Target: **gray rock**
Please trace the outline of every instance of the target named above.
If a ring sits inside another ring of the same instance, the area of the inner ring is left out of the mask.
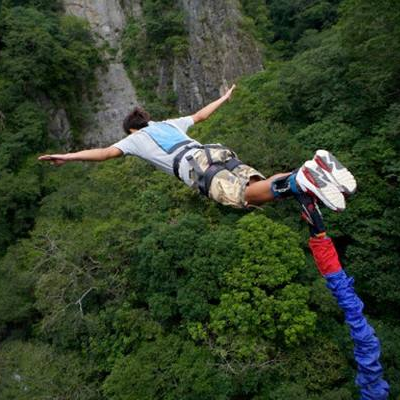
[[[46,112],[48,116],[48,124],[47,128],[49,136],[49,138],[53,140],[57,143],[57,147],[62,151],[68,152],[72,149],[73,145],[73,135],[71,129],[70,123],[66,111],[62,108],[57,108],[45,95],[40,95],[37,100],[41,106]]]
[[[95,112],[90,118],[91,120],[90,125],[84,136],[84,143],[88,146],[92,147],[109,145],[119,140],[125,136],[122,127],[122,122],[124,118],[133,107],[137,104],[137,100],[131,84],[122,63],[109,63],[107,71],[102,71],[97,73],[99,98],[96,107],[99,111]]]
[[[105,41],[113,48],[119,48],[119,40],[126,22],[126,18],[119,1],[117,0],[64,0],[63,2],[66,13],[80,17],[88,21],[92,30],[98,35],[100,40]]]
[[[134,89],[121,61],[120,41],[126,22],[127,7],[133,13],[137,13],[138,1],[100,0],[63,0],[66,13],[81,17],[87,20],[92,30],[96,35],[98,45],[103,48],[106,43],[111,50],[105,52],[104,56],[108,62],[106,69],[101,68],[96,71],[96,75],[98,82],[98,95],[95,101],[95,106],[92,105],[93,112],[83,135],[85,145],[89,147],[106,146],[119,140],[125,135],[122,129],[122,120],[138,102]],[[120,4],[124,4],[124,10]]]
[[[64,151],[70,151],[72,147],[73,142],[73,138],[69,121],[65,109],[57,109],[59,110],[50,109],[48,113],[50,117],[50,121],[48,126],[48,130],[50,138],[54,140],[58,143],[60,148]]]
[[[176,60],[174,71],[174,89],[178,96],[179,111],[183,113],[195,111],[220,95],[241,76],[254,73],[263,69],[261,49],[253,37],[241,28],[243,16],[240,10],[240,3],[236,0],[180,0],[186,16],[186,23],[189,33],[189,53],[186,60]]]

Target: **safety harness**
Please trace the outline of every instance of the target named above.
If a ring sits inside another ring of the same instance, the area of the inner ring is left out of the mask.
[[[209,190],[213,179],[216,174],[223,170],[231,171],[243,164],[236,156],[236,154],[226,147],[219,144],[209,144],[205,145],[197,145],[187,146],[175,156],[173,163],[173,170],[175,175],[178,179],[182,180],[179,175],[179,169],[180,163],[186,153],[193,149],[204,149],[207,158],[208,166],[206,170],[203,170],[192,155],[185,157],[193,169],[196,177],[196,183],[200,193],[208,197]],[[226,161],[213,160],[210,149],[216,149],[227,150],[231,153],[232,157]]]

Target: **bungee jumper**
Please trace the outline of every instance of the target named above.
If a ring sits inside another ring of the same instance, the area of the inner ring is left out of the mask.
[[[137,107],[123,120],[123,127],[127,136],[112,146],[64,154],[53,154],[40,156],[39,160],[48,161],[57,166],[73,161],[103,161],[125,155],[138,156],[163,171],[180,179],[187,185],[198,190],[202,194],[222,204],[238,208],[248,208],[254,206],[260,206],[267,202],[296,195],[300,202],[307,197],[297,195],[307,193],[317,197],[321,202],[334,211],[343,211],[345,207],[345,199],[342,192],[350,194],[356,190],[356,181],[350,172],[331,154],[324,150],[317,151],[313,159],[306,162],[296,171],[276,174],[268,178],[255,169],[241,162],[233,151],[220,144],[201,144],[187,135],[187,130],[193,125],[205,120],[230,98],[235,88],[234,84],[224,95],[192,115],[158,122],[151,121],[150,115],[143,108]]]
[[[309,245],[317,267],[322,276],[326,279],[326,285],[337,301],[339,307],[344,313],[345,321],[350,329],[350,334],[354,343],[354,357],[357,364],[357,375],[355,381],[360,390],[361,400],[386,400],[389,395],[389,385],[383,378],[383,368],[379,361],[380,355],[380,344],[374,330],[369,324],[362,312],[364,305],[354,290],[354,278],[348,276],[342,267],[335,247],[332,240],[327,236],[321,213],[319,209],[315,198],[301,193],[297,197],[303,208],[302,217],[308,222],[310,229]]]
[[[262,205],[267,202],[292,197],[298,201],[302,210],[302,217],[309,224],[311,236],[309,244],[319,271],[327,282],[327,286],[343,311],[354,342],[354,354],[358,369],[356,383],[360,388],[361,400],[385,400],[389,393],[389,386],[383,378],[382,366],[379,362],[380,346],[374,331],[362,314],[363,304],[356,294],[353,287],[354,280],[346,275],[340,264],[337,253],[332,241],[327,235],[318,202],[335,211],[342,211],[346,208],[345,197],[355,192],[356,182],[352,174],[332,154],[325,150],[318,150],[312,159],[307,161],[295,171],[276,174],[268,178],[255,169],[241,162],[233,151],[220,144],[202,144],[188,136],[187,131],[193,125],[205,120],[230,98],[235,88],[234,84],[225,94],[199,111],[190,116],[156,122],[152,121],[149,114],[143,108],[137,107],[123,120],[123,127],[127,136],[110,147],[87,150],[64,154],[52,154],[40,156],[39,160],[48,161],[57,166],[73,161],[102,161],[128,155],[140,157],[164,172],[175,176],[189,186],[219,203],[237,208],[249,208]]]

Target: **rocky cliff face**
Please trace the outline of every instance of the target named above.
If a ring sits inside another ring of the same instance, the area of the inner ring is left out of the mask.
[[[87,20],[96,38],[98,45],[106,48],[104,55],[107,62],[105,69],[97,70],[98,92],[90,122],[84,133],[84,141],[87,146],[98,146],[107,145],[116,141],[125,136],[121,127],[121,122],[131,108],[138,103],[134,89],[127,75],[121,60],[120,40],[126,21],[127,12],[123,9],[124,5],[132,14],[141,12],[135,1],[101,0],[64,0],[64,6],[66,13],[81,17]]]
[[[262,57],[260,49],[254,39],[242,27],[242,16],[239,2],[234,0],[182,0],[181,3],[186,16],[186,22],[189,35],[189,52],[187,60],[182,63],[176,62],[174,72],[174,88],[178,96],[178,105],[181,112],[194,111],[219,95],[240,76],[253,73],[262,69]]]
[[[262,58],[260,49],[255,40],[241,28],[242,17],[238,0],[180,0],[179,5],[183,9],[189,37],[189,48],[187,57],[175,61],[174,66],[166,66],[160,59],[159,74],[160,87],[157,89],[163,91],[163,82],[173,80],[173,89],[177,95],[179,112],[184,113],[193,112],[217,97],[240,76],[262,70]],[[97,39],[99,46],[108,45],[105,56],[108,62],[106,70],[98,70],[98,98],[90,125],[84,135],[85,144],[89,146],[107,145],[117,140],[124,135],[121,128],[121,120],[133,106],[138,103],[133,86],[128,77],[121,60],[120,40],[128,17],[141,18],[141,0],[63,0],[66,13],[78,16],[87,20]]]

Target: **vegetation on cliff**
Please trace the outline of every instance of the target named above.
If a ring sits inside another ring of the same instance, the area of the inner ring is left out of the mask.
[[[137,91],[138,95],[152,116],[157,119],[165,118],[176,110],[176,98],[173,88],[173,79],[172,75],[174,63],[187,54],[187,34],[184,22],[184,17],[177,4],[171,0],[145,0],[142,4],[143,14],[141,18],[131,18],[126,26],[122,40],[123,60],[129,75]]]
[[[43,179],[43,172],[36,163],[33,154],[43,151],[52,144],[48,136],[48,110],[53,109],[64,108],[67,112],[73,128],[77,130],[85,116],[81,101],[84,93],[94,82],[94,67],[99,64],[99,57],[86,26],[78,19],[67,16],[61,16],[51,10],[57,5],[51,1],[31,2],[5,1],[2,7],[0,17],[0,139],[0,201],[1,205],[0,220],[0,254],[4,253],[6,247],[17,239],[25,236],[33,225],[38,203],[44,194]]]

